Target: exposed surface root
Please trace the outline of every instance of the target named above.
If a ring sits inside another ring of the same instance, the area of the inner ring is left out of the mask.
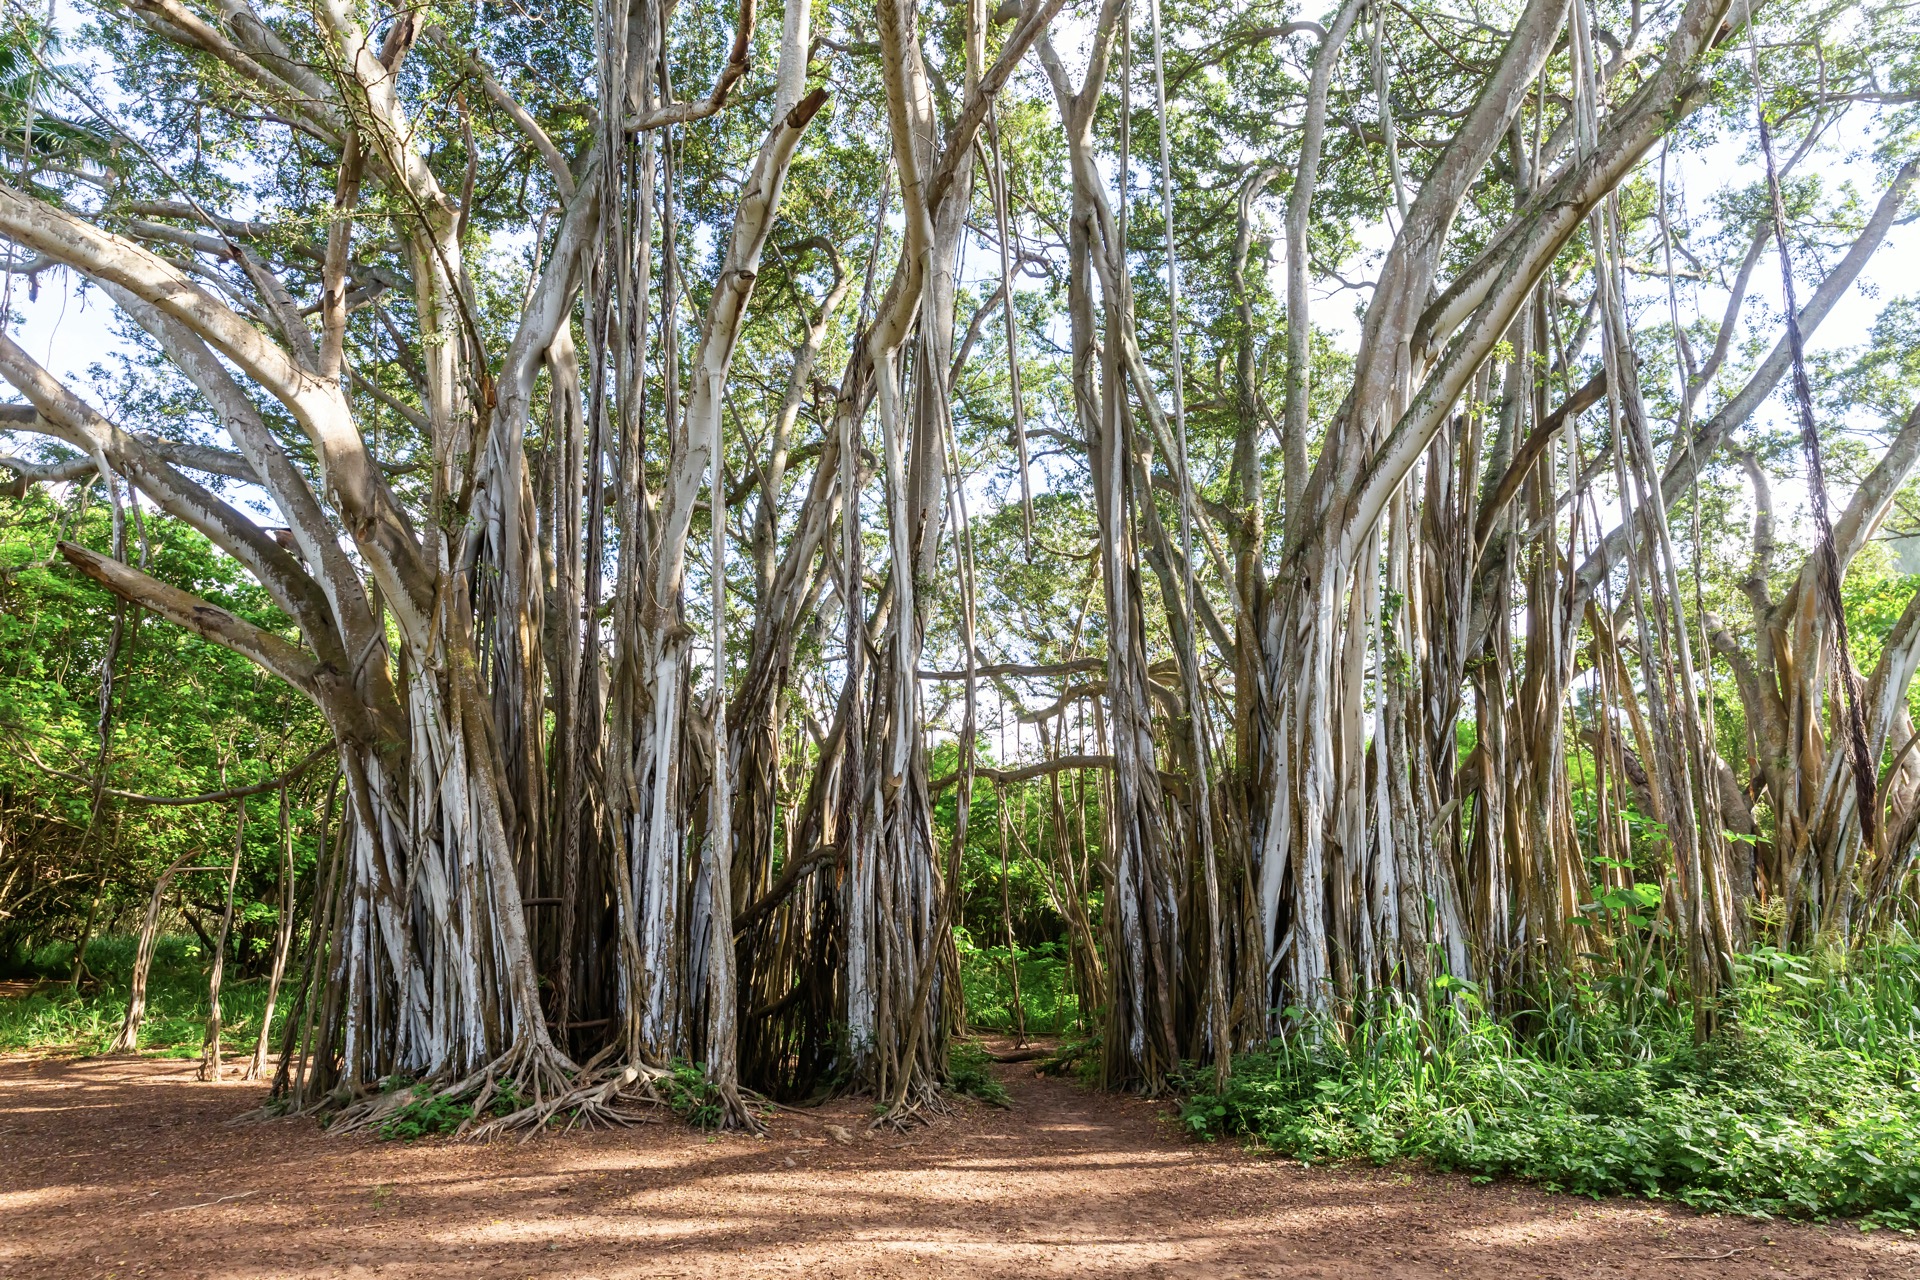
[[[736,1086],[724,1086],[719,1089],[721,1118],[717,1126],[722,1131],[743,1133],[752,1136],[758,1136],[766,1132],[766,1127],[746,1100],[747,1092]]]
[[[911,1086],[869,1125],[870,1129],[889,1128],[896,1132],[904,1132],[917,1125],[931,1125],[935,1119],[950,1114],[954,1108],[945,1091],[936,1085],[922,1081]]]
[[[635,1122],[634,1106],[666,1106],[670,1102],[657,1086],[670,1073],[640,1064],[607,1068],[592,1068],[579,1072],[569,1086],[521,1108],[477,1124],[471,1121],[461,1134],[481,1140],[514,1132],[521,1132],[523,1141],[547,1128],[557,1117],[566,1116],[565,1129],[627,1125]],[[476,1120],[482,1113],[475,1107]]]
[[[382,1130],[411,1108],[460,1107],[466,1112],[451,1136],[482,1141],[517,1133],[523,1141],[564,1121],[561,1130],[624,1126],[639,1122],[643,1113],[653,1109],[682,1110],[683,1100],[672,1087],[673,1071],[641,1063],[607,1062],[607,1052],[579,1068],[552,1046],[527,1041],[506,1052],[482,1069],[453,1081],[389,1079],[381,1089],[350,1096],[341,1091],[305,1108],[288,1108],[281,1099],[233,1117],[231,1124],[301,1116],[317,1117],[330,1133],[341,1134]],[[767,1131],[760,1113],[776,1105],[749,1089],[716,1090],[717,1122],[706,1127],[757,1136]]]
[[[522,1036],[511,1048],[479,1070],[452,1082],[392,1080],[381,1091],[354,1099],[330,1100],[308,1111],[319,1114],[331,1132],[349,1133],[382,1128],[409,1108],[436,1104],[466,1107],[469,1113],[456,1130],[456,1137],[494,1133],[502,1122],[543,1112],[538,1123],[543,1124],[576,1090],[575,1082],[581,1071],[564,1053],[547,1041]],[[506,1115],[489,1119],[504,1101],[515,1103]]]
[[[455,1136],[478,1136],[512,1127],[504,1123],[518,1117],[544,1112],[539,1124],[556,1112],[548,1109],[575,1090],[580,1070],[562,1051],[543,1038],[521,1037],[507,1054],[480,1072],[471,1117],[461,1125]],[[508,1114],[496,1120],[483,1120],[503,1103],[509,1107]],[[471,1086],[476,1077],[471,1077],[456,1089]],[[514,1107],[515,1100],[524,1105]]]

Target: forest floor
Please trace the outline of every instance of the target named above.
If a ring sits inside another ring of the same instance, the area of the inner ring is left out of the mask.
[[[1808,1276],[1854,1278],[1920,1275],[1920,1242],[1889,1232],[1706,1216],[1643,1201],[1593,1201],[1405,1169],[1323,1169],[1184,1138],[1165,1109],[1036,1076],[1029,1065],[997,1067],[1013,1098],[1009,1111],[968,1101],[929,1128],[870,1135],[860,1102],[776,1115],[767,1138],[703,1136],[668,1118],[625,1130],[543,1135],[525,1143],[391,1142],[327,1135],[307,1121],[227,1124],[262,1096],[254,1085],[196,1083],[193,1062],[157,1060],[0,1057],[0,1277],[594,1277],[1069,1277],[1570,1277]]]

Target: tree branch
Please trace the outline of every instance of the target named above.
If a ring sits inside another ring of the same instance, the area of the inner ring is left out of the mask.
[[[122,599],[138,605],[208,641],[241,654],[316,701],[321,665],[312,655],[284,639],[194,595],[77,544],[61,540],[56,547],[72,566]]]
[[[976,766],[973,772],[974,778],[987,780],[1000,784],[1008,784],[1077,769],[1111,769],[1114,765],[1114,758],[1110,753],[1062,756],[1039,763],[1008,769],[998,769]],[[936,794],[959,781],[960,773],[953,773],[934,780],[929,785],[929,793]]]
[[[1598,402],[1605,395],[1606,377],[1604,369],[1569,395],[1564,402],[1530,432],[1482,504],[1474,528],[1474,547],[1485,547],[1494,523],[1501,512],[1517,493],[1526,476],[1552,439],[1567,421]]]
[[[1005,677],[1039,678],[1053,678],[1075,674],[1104,671],[1106,666],[1105,658],[1084,658],[1053,664],[1032,664],[1010,663],[981,665],[975,668],[974,674],[977,679],[989,679]],[[917,673],[921,680],[960,681],[967,679],[966,671],[944,671],[922,670]]]
[[[735,36],[727,62],[722,68],[708,97],[690,102],[665,104],[644,115],[628,116],[624,127],[629,134],[705,119],[715,114],[723,108],[732,89],[746,74],[749,68],[751,35],[755,12],[755,0],[740,0]]]
[[[123,433],[157,458],[171,465],[256,484],[262,483],[259,475],[245,456],[228,450],[133,433]],[[71,434],[43,417],[32,405],[0,405],[0,429],[26,432],[65,440]],[[86,467],[72,474],[36,476],[34,482],[74,479],[93,465],[89,461]],[[68,469],[74,464],[63,462],[50,465],[55,469]],[[34,467],[38,464],[22,462],[23,466]]]
[[[569,166],[552,139],[526,108],[507,91],[476,52],[455,49],[443,26],[436,24],[425,32],[428,41],[462,62],[479,83],[489,99],[513,120],[544,160],[563,202],[573,199],[575,184]]]

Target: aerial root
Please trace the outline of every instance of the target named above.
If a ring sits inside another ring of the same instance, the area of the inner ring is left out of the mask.
[[[721,1116],[717,1127],[720,1131],[743,1133],[753,1137],[766,1133],[766,1127],[743,1096],[743,1091],[736,1085],[727,1085],[719,1087]]]

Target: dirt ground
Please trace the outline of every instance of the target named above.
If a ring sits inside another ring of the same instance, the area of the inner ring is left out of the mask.
[[[777,1115],[768,1138],[709,1138],[670,1122],[512,1143],[390,1143],[326,1135],[309,1121],[227,1124],[261,1097],[253,1085],[196,1083],[191,1062],[145,1060],[0,1059],[0,1277],[123,1277],[819,1277],[1426,1277],[1894,1277],[1920,1274],[1920,1243],[1886,1232],[1707,1217],[1642,1202],[1596,1202],[1401,1170],[1313,1170],[1225,1145],[1190,1144],[1153,1104],[1092,1094],[1015,1065],[1000,1067],[1015,1104],[1005,1112],[970,1103],[929,1129],[869,1137],[859,1103]]]

